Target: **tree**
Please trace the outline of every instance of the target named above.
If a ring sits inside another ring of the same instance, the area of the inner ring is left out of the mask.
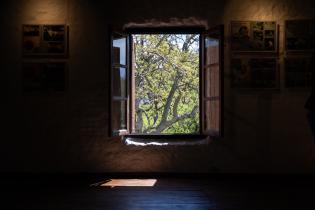
[[[142,133],[158,134],[165,133],[197,133],[199,130],[199,35],[195,34],[153,34],[155,35],[142,34],[142,35],[133,35],[135,59],[135,77],[136,95],[135,100],[136,122],[136,133]]]

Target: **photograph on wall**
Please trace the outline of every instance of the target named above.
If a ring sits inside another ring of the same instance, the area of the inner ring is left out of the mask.
[[[251,87],[254,88],[277,88],[278,86],[278,78],[279,80],[277,73],[277,64],[276,59],[270,58],[257,58],[253,59],[250,59],[249,63],[251,76]]]
[[[315,20],[287,20],[285,23],[285,49],[288,51],[311,51],[315,50]]]
[[[251,22],[251,29],[252,39],[250,39],[251,41],[251,46],[252,50],[264,50],[264,22]]]
[[[43,42],[46,43],[46,46],[48,53],[64,53],[65,51],[65,38],[66,40],[65,26],[63,25],[43,25]]]
[[[274,89],[278,88],[279,84],[279,77],[277,71],[277,63],[275,58],[235,58],[231,60],[232,80],[232,88],[259,89]]]
[[[41,39],[40,32],[40,26],[38,25],[23,25],[23,52],[26,53],[31,54],[35,54],[40,52]]]
[[[23,25],[23,56],[62,56],[66,55],[67,49],[67,27],[64,25]]]
[[[289,57],[285,58],[285,87],[288,88],[310,88],[311,86],[311,74],[310,57]]]
[[[22,65],[22,84],[24,92],[45,91],[64,91],[66,87],[66,62],[25,62]]]
[[[249,88],[251,85],[250,77],[249,60],[248,58],[237,58],[235,59],[231,59],[231,63],[232,77],[232,87],[241,88]]]
[[[250,22],[240,21],[235,22],[237,21],[231,23],[231,49],[234,50],[250,50]]]
[[[277,26],[276,22],[270,21],[231,21],[231,50],[235,52],[275,52],[277,49]]]
[[[43,40],[49,42],[64,42],[65,36],[65,26],[63,25],[44,25],[43,28]]]

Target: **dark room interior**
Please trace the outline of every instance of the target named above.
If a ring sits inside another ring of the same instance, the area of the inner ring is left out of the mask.
[[[315,187],[315,147],[314,122],[315,110],[312,73],[315,66],[315,2],[311,0],[197,0],[193,1],[97,0],[5,0],[0,3],[2,30],[1,72],[2,99],[1,105],[0,176],[1,209],[167,209],[256,210],[315,209],[313,198]]]

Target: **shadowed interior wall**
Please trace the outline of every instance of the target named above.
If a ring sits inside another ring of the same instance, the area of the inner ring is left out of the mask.
[[[14,0],[1,3],[2,42],[1,59],[2,86],[4,91],[1,111],[2,131],[0,135],[0,172],[177,172],[200,173],[204,172],[241,173],[315,173],[315,143],[311,138],[311,133],[307,124],[304,106],[309,91],[291,91],[284,88],[283,64],[284,54],[284,21],[288,19],[314,18],[315,3],[310,0],[232,0],[210,1],[198,0],[192,1],[184,0],[180,2],[172,0],[164,1],[117,1],[57,0]],[[110,25],[122,25],[129,22],[144,23],[148,21],[169,21],[173,18],[186,19],[191,17],[208,22],[209,27],[219,24],[225,24],[225,104],[224,111],[225,129],[224,138],[203,146],[149,146],[145,147],[127,146],[118,138],[109,138],[109,108],[109,38],[108,29]],[[273,20],[278,22],[280,31],[279,46],[280,81],[281,85],[280,91],[254,91],[240,92],[230,87],[230,77],[229,24],[231,20]],[[48,92],[25,94],[21,87],[21,65],[23,61],[21,45],[22,41],[22,24],[53,24],[55,22],[69,25],[69,57],[64,59],[68,64],[68,88],[62,93]]]

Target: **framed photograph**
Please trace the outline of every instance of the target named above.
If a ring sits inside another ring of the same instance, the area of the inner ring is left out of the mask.
[[[23,53],[36,53],[38,50],[39,52],[41,41],[40,30],[40,26],[38,25],[24,25],[23,28]]]
[[[278,66],[276,58],[257,58],[243,57],[241,58],[235,58],[231,59],[232,81],[232,88],[251,89],[279,89],[279,79]]]
[[[52,62],[36,61],[32,62],[30,61],[28,62],[23,62],[22,67],[22,83],[23,91],[27,92],[42,91],[65,91],[66,87],[67,73],[67,69],[66,62]]]
[[[288,88],[311,88],[311,67],[310,62],[311,64],[311,58],[306,56],[298,56],[300,57],[294,56],[289,57],[285,58],[285,87]]]
[[[285,22],[285,48],[287,52],[293,52],[310,51],[314,51],[315,49],[315,20],[288,20],[286,21]]]
[[[231,51],[234,52],[277,52],[277,25],[275,21],[231,21]]]
[[[66,56],[68,48],[67,47],[67,41],[68,31],[66,25],[61,25],[55,24],[57,25],[23,25],[23,41],[22,49],[24,57],[31,56]]]

